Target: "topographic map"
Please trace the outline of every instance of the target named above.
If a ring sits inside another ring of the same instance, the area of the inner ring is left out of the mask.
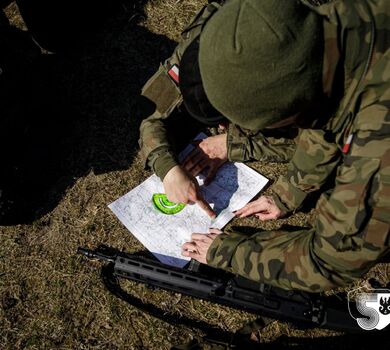
[[[160,179],[154,174],[141,184],[109,205],[109,207],[118,218],[137,239],[163,263],[176,266],[183,267],[187,264],[189,259],[181,255],[181,245],[190,240],[192,232],[207,233],[211,227],[222,229],[234,216],[233,212],[241,208],[263,189],[268,180],[263,176],[244,164],[228,162],[220,168],[215,178],[208,186],[204,186],[204,179],[201,174],[197,178],[202,194],[217,214],[217,218],[213,220],[201,209],[196,205],[186,205],[184,209],[175,215],[166,215],[157,210],[151,200],[154,193],[164,193],[163,185]]]

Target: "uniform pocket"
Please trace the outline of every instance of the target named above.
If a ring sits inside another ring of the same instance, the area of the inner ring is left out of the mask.
[[[360,250],[364,243],[364,229],[367,225],[372,213],[372,208],[373,184],[378,182],[376,177],[381,163],[379,159],[351,156],[346,156],[343,163],[339,168],[334,189],[330,194],[321,196],[317,204],[318,219],[317,222],[317,230],[337,251],[356,250]]]
[[[142,91],[142,95],[150,101],[155,106],[155,110],[162,116],[168,116],[172,111],[181,101],[181,95],[179,90],[173,82],[166,71],[165,67],[160,67],[159,71],[154,75],[150,78],[144,86]]]

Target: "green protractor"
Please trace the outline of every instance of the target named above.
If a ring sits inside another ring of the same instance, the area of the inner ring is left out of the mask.
[[[185,207],[185,204],[181,203],[175,203],[168,200],[166,194],[159,193],[155,193],[152,197],[152,201],[157,210],[164,214],[171,215],[177,214],[179,212]]]

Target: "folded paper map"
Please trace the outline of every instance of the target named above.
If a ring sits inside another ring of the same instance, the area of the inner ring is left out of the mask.
[[[162,262],[166,264],[182,267],[188,263],[189,259],[181,255],[181,244],[191,240],[191,233],[208,233],[210,227],[222,229],[234,216],[233,212],[241,208],[263,189],[269,180],[251,168],[241,163],[226,162],[219,170],[214,179],[208,186],[204,186],[204,175],[196,176],[203,196],[217,214],[216,219],[212,219],[197,205],[188,205],[172,215],[165,214],[156,208],[153,199],[153,195],[165,193],[162,181],[154,174],[135,188],[109,205],[109,207],[130,232],[150,251]],[[193,146],[189,146],[181,153],[181,158],[185,158]],[[197,139],[204,138],[205,134],[199,134]]]

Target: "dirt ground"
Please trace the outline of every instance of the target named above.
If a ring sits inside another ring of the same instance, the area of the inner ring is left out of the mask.
[[[54,54],[47,50],[24,49],[29,35],[16,4],[12,2],[4,10],[13,31],[12,48],[23,56],[5,106],[0,107],[12,116],[27,116],[30,128],[23,140],[24,167],[25,173],[18,178],[18,196],[25,198],[15,217],[5,226],[0,226],[0,349],[168,349],[174,344],[183,343],[202,333],[179,325],[171,325],[148,315],[110,295],[101,283],[99,263],[86,260],[76,254],[78,246],[94,248],[102,243],[131,253],[143,248],[106,206],[145,180],[151,173],[143,169],[138,153],[138,132],[140,121],[136,117],[134,101],[144,83],[174,48],[186,23],[206,1],[200,0],[139,0],[123,2],[83,35],[70,38],[72,46]],[[205,321],[225,331],[233,332],[256,316],[173,293],[151,289],[139,284],[125,281],[124,287],[134,295],[161,308],[163,313],[171,313]],[[289,324],[275,321],[257,334],[258,348],[341,349],[363,349],[365,340],[375,339],[369,334],[350,335],[323,329],[298,330]],[[275,229],[284,224],[306,226],[312,215],[299,212],[286,219],[263,223],[253,218],[233,221],[230,225]],[[285,165],[257,162],[249,164],[273,181],[286,170]],[[389,264],[380,264],[353,287],[365,285],[371,276],[383,283],[390,282]],[[375,340],[385,345],[386,340],[377,335]]]

